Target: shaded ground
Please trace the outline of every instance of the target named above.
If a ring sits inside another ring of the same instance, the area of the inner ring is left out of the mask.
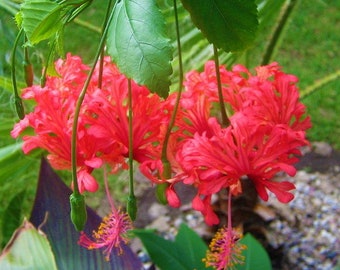
[[[313,151],[307,153],[302,157],[300,161],[295,167],[299,170],[305,170],[309,172],[316,172],[325,173],[336,174],[340,172],[340,152],[338,151],[331,150],[331,152],[328,152],[328,151],[323,154]]]

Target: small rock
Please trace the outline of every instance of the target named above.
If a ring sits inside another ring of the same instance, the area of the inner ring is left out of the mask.
[[[315,153],[325,157],[329,157],[330,156],[332,152],[332,148],[328,143],[324,142],[314,142],[312,143],[314,150]]]
[[[274,210],[265,205],[261,204],[257,204],[254,209],[254,212],[261,216],[266,222],[274,220],[276,218],[276,214]]]
[[[170,231],[170,217],[164,216],[159,216],[157,219],[153,220],[153,222],[147,226],[148,228],[155,229],[160,232],[166,232]]]
[[[167,207],[158,203],[153,203],[150,207],[148,211],[148,215],[153,219],[162,216],[166,215],[169,211]]]

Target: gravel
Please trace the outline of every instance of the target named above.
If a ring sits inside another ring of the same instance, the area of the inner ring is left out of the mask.
[[[283,254],[285,254],[283,269],[319,270],[330,270],[335,269],[340,255],[340,241],[339,237],[340,219],[340,206],[339,202],[340,194],[340,174],[334,175],[320,173],[316,172],[312,173],[308,173],[304,171],[299,171],[291,181],[296,183],[295,199],[288,204],[284,205],[280,204],[273,198],[266,204],[276,210],[277,218],[270,222],[268,232],[268,237],[271,244],[275,247],[283,246]]]

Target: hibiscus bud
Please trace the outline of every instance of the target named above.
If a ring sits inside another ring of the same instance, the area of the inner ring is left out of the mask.
[[[79,194],[72,193],[70,196],[71,214],[71,220],[75,227],[77,231],[82,231],[84,228],[87,218],[87,214],[86,210],[85,199],[83,195]]]
[[[136,197],[133,195],[129,195],[127,202],[127,212],[131,220],[134,221],[136,219],[137,209],[137,204]]]
[[[164,205],[168,204],[167,198],[166,195],[166,189],[168,188],[168,184],[166,183],[161,183],[163,184],[158,184],[156,187],[156,197],[160,203]]]

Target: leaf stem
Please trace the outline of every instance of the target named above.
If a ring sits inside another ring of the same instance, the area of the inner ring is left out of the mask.
[[[225,127],[227,127],[230,123],[229,119],[226,112],[223,96],[222,90],[222,86],[220,74],[219,64],[218,51],[215,45],[213,45],[214,52],[214,56],[215,68],[217,82],[218,92],[219,101],[220,109],[222,120],[222,125]]]

